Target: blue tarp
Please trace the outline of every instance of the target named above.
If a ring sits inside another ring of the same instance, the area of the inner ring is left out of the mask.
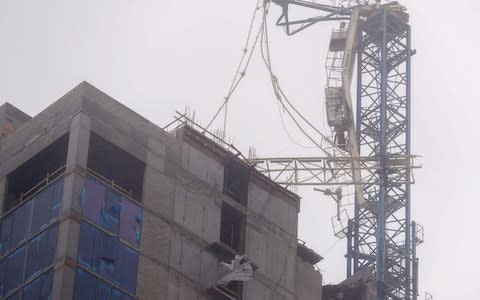
[[[82,221],[80,232],[79,246],[78,253],[78,260],[79,264],[83,265],[94,272],[98,272],[98,266],[100,258],[101,244],[101,234],[99,230],[88,224]]]
[[[87,272],[81,269],[77,269],[76,276],[75,288],[74,297],[75,300],[96,300],[96,293],[97,279],[93,276]]]
[[[4,255],[26,240],[29,232],[29,224],[32,202],[30,201],[18,208],[13,212],[2,219],[1,225],[0,236],[0,256]]]
[[[25,261],[25,245],[20,248],[12,253],[4,260],[0,264],[0,297],[4,297],[11,293],[12,291],[21,286]]]
[[[50,269],[50,271],[40,276],[24,288],[23,293],[23,300],[49,300],[51,292],[52,285],[53,273]]]
[[[82,266],[115,284],[119,287],[133,294],[135,293],[138,268],[138,252],[128,245],[139,247],[141,235],[141,226],[143,219],[142,208],[132,200],[124,196],[92,177],[87,177],[81,200],[82,212],[84,217],[98,226],[94,226],[86,222],[82,222],[80,233],[78,263]],[[129,296],[109,285],[99,280],[96,299],[131,299]]]
[[[118,262],[116,266],[116,275],[115,282],[121,287],[133,294],[136,292],[136,280],[138,269],[138,253],[131,248],[121,243],[119,249],[119,257]]]
[[[80,236],[78,258],[79,264],[98,274],[106,279],[116,283],[122,288],[132,293],[135,293],[136,281],[138,266],[138,252],[125,244],[119,240],[118,236],[113,236],[106,233],[83,221],[80,230]]]
[[[59,180],[46,188],[31,198],[22,205],[3,218],[0,223],[0,257],[4,255],[32,236],[39,232],[58,218],[60,211],[61,202],[63,194],[63,180]]]
[[[82,214],[91,221],[100,226],[114,235],[119,235],[121,239],[137,247],[139,246],[140,239],[141,225],[143,218],[142,210],[140,206],[136,205],[133,200],[127,198],[114,191],[99,181],[92,178],[88,177],[86,181],[81,201],[82,209]]]
[[[33,209],[31,231],[34,234],[38,232],[42,229],[47,225],[53,221],[59,216],[63,194],[63,179],[55,183],[34,197],[33,202]]]
[[[18,292],[12,295],[5,299],[8,300],[20,300],[20,292]]]
[[[86,271],[79,268],[77,270],[74,296],[74,300],[133,300],[135,299],[119,290],[113,287],[104,281],[93,276]]]
[[[55,257],[55,252],[57,244],[58,234],[58,226],[55,226],[43,232],[35,238],[31,240],[28,244],[27,264],[26,269],[25,279],[28,280],[41,272],[46,268],[53,265]]]
[[[102,237],[102,243],[101,256],[99,268],[99,273],[108,280],[113,281],[115,276],[116,268],[117,263],[118,265],[118,254],[119,242],[118,237],[110,236],[104,234]]]

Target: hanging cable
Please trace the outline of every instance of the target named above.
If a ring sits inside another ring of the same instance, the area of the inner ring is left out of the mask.
[[[253,45],[249,48],[254,26],[258,11],[260,8],[260,1],[262,0],[257,0],[250,24],[245,45],[243,49],[243,54],[238,65],[231,83],[223,102],[212,118],[208,124],[205,129],[208,130],[209,128],[218,116],[225,107],[224,124],[224,135],[226,130],[227,118],[227,105],[231,97],[246,74],[246,72],[250,63],[260,35],[261,30],[259,29],[255,37]]]
[[[300,131],[316,146],[329,157],[334,156],[334,154],[326,150],[326,146],[321,144],[322,142],[327,144],[330,147],[334,149],[340,150],[330,139],[321,132],[309,121],[307,120],[291,102],[285,94],[279,84],[277,76],[273,73],[272,67],[269,42],[268,32],[267,17],[270,4],[268,0],[263,1],[263,14],[261,30],[260,43],[261,57],[269,73],[276,98],[282,106],[284,110],[290,117]],[[321,142],[320,144],[309,134],[306,131],[291,111],[291,110],[312,129],[321,136]],[[342,154],[345,151],[341,151]]]
[[[320,254],[323,258],[324,257],[341,241],[341,239],[337,239],[330,245],[332,246],[330,246],[324,251]]]
[[[290,140],[291,142],[300,147],[307,149],[318,148],[315,146],[306,146],[301,144],[294,139],[293,138],[289,132],[286,126],[282,113],[281,108],[279,103],[277,103],[277,105],[279,112],[280,117],[282,125],[287,136]]]
[[[227,94],[224,98],[223,102],[214,115],[204,130],[208,130],[223,109],[225,109],[223,127],[225,133],[227,124],[228,108],[228,102],[244,77],[249,66],[256,46],[260,41],[260,49],[262,60],[269,73],[275,96],[283,109],[302,133],[306,137],[318,148],[329,157],[338,156],[345,156],[349,154],[337,147],[333,141],[314,126],[293,104],[285,94],[278,81],[278,77],[274,74],[272,66],[269,41],[267,21],[268,11],[272,1],[266,0],[260,5],[260,0],[258,0],[251,20],[245,45],[242,56]],[[259,9],[262,9],[262,16],[261,25],[255,36],[254,44],[250,46],[253,30]],[[308,128],[320,136],[320,141],[318,141],[310,135],[300,122],[306,124]],[[290,139],[293,140],[285,128]],[[333,149],[333,151],[327,151],[328,148]]]

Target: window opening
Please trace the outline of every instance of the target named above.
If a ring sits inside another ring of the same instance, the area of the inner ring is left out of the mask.
[[[242,299],[243,289],[243,283],[241,282],[232,282],[226,286],[219,284],[218,284],[214,287],[208,290],[211,295],[210,299],[215,300],[238,300]]]
[[[7,185],[6,200],[4,206],[4,211],[8,211],[27,197],[39,190],[51,181],[62,174],[59,170],[63,169],[66,163],[68,146],[69,135],[67,133],[38,153],[7,176]]]
[[[91,133],[90,140],[87,167],[92,171],[112,182],[112,184],[122,188],[135,199],[141,200],[142,195],[143,183],[145,164],[119,147],[109,142],[95,133]]]
[[[245,250],[245,227],[246,223],[244,214],[233,207],[225,203],[222,204],[220,234],[220,242],[232,250],[228,250],[230,251],[238,253],[243,253]],[[242,299],[243,286],[243,282],[232,281],[227,286],[217,285],[219,293],[217,294],[215,299]]]
[[[244,252],[245,241],[244,237],[245,231],[245,216],[234,208],[227,204],[223,203],[222,208],[221,220],[220,237],[220,241],[238,253]]]
[[[239,281],[232,281],[226,286],[229,291],[234,294],[235,299],[242,299],[243,286],[243,282]]]
[[[248,186],[250,174],[250,169],[244,165],[240,162],[234,159],[231,159],[225,163],[224,168],[224,193],[236,201],[244,205],[246,205],[248,198]]]

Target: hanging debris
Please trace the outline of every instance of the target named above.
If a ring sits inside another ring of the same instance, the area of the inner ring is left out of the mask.
[[[221,273],[220,279],[217,282],[217,284],[226,285],[233,281],[247,281],[253,278],[254,270],[250,261],[243,254],[242,256],[236,255],[234,259],[232,259],[231,263],[221,262],[221,268],[224,270]]]

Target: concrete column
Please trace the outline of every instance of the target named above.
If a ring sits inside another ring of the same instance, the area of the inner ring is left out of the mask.
[[[88,153],[91,123],[90,117],[80,112],[72,120],[69,136],[68,152],[66,166],[67,173],[64,183],[64,188],[57,246],[56,260],[52,291],[52,300],[68,300],[73,299],[73,292],[75,280],[75,271],[80,229],[81,213],[80,199],[85,181],[85,174],[87,167]]]
[[[0,217],[3,213],[4,201],[6,197],[6,193],[7,183],[6,177],[2,177],[4,178],[0,178]]]
[[[91,118],[83,113],[79,113],[73,118],[69,138],[68,152],[66,166],[67,171],[74,171],[65,180],[63,204],[62,207],[62,213],[70,211],[68,210],[73,210],[77,212],[81,212],[80,201],[80,196],[83,189],[85,177],[78,173],[86,171],[87,167],[89,143],[91,126]]]

